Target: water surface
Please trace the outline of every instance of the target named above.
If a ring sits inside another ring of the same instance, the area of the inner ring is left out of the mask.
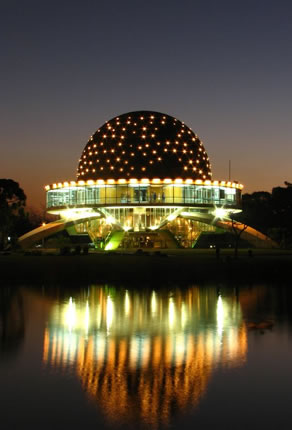
[[[291,408],[292,390],[292,296],[289,287],[273,286],[261,286],[234,288],[221,286],[150,287],[117,286],[105,284],[74,288],[62,287],[41,288],[24,286],[2,288],[0,303],[0,373],[1,429],[26,427],[32,429],[95,428],[106,429],[169,428],[282,429],[290,427],[292,416]]]

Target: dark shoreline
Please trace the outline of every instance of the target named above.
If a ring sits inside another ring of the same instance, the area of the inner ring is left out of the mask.
[[[231,282],[235,284],[241,283],[290,281],[292,277],[292,253],[285,253],[257,254],[250,257],[245,253],[236,258],[231,254],[222,254],[219,259],[213,254],[204,253],[166,254],[162,253],[157,255],[153,254],[132,255],[126,254],[98,254],[62,256],[56,255],[27,255],[13,254],[0,256],[0,283],[36,283],[44,285],[58,283],[84,283],[115,282],[124,281],[138,283],[149,282],[153,283],[182,282]]]

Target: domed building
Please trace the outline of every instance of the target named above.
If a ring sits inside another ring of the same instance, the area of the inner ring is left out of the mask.
[[[140,111],[121,115],[107,122],[94,133],[82,152],[78,167],[77,179],[81,180],[116,179],[125,178],[148,179],[162,178],[203,179],[201,180],[211,179],[211,173],[209,159],[201,141],[195,133],[183,123],[172,117],[155,112]]]
[[[23,247],[27,247],[38,241],[54,236],[64,230],[73,243],[79,243],[81,238],[87,237],[89,242],[96,248],[107,250],[122,248],[130,249],[141,248],[194,248],[202,235],[241,227],[239,223],[231,223],[230,215],[241,211],[241,193],[243,186],[237,182],[213,180],[209,158],[201,140],[192,130],[179,120],[166,114],[149,111],[137,111],[120,115],[108,121],[95,132],[86,144],[78,163],[77,178],[71,181],[46,185],[46,203],[48,213],[60,216],[58,220],[41,227],[21,237],[20,242]],[[249,227],[243,232],[247,239],[268,242],[267,238]]]

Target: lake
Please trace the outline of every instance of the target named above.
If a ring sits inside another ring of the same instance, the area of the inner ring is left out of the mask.
[[[168,429],[283,429],[290,428],[292,416],[292,290],[290,286],[276,285],[228,286],[224,284],[212,285],[132,285],[104,284],[42,287],[24,285],[2,287],[0,291],[0,426],[2,430],[26,428],[35,429]]]

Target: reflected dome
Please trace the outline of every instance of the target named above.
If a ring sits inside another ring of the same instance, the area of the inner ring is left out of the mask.
[[[75,371],[81,381],[83,388],[102,410],[109,422],[114,422],[131,424],[143,421],[147,425],[157,429],[161,424],[166,424],[178,411],[177,404],[181,413],[190,406],[195,407],[206,392],[211,375],[218,366],[240,366],[246,360],[247,344],[247,336],[246,327],[242,319],[240,304],[235,296],[223,297],[217,295],[217,289],[192,287],[186,290],[177,289],[169,295],[162,291],[117,289],[113,287],[91,287],[86,294],[78,294],[54,307],[49,324],[45,331],[43,360],[45,365],[73,374]]]

